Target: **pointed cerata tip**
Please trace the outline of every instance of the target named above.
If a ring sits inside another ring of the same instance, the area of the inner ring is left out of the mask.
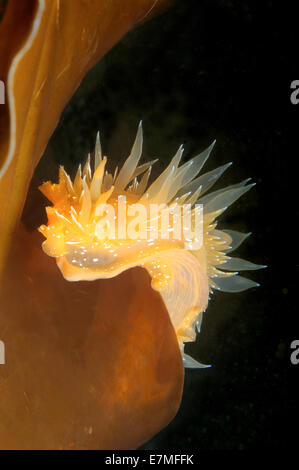
[[[256,184],[257,183],[249,183],[251,184],[247,184],[246,186],[243,186],[244,191],[246,192],[253,188]],[[244,194],[243,192],[242,194]]]
[[[97,150],[100,146],[100,134],[99,129],[96,134],[96,144]]]
[[[207,152],[207,158],[209,157],[216,143],[216,138],[205,151],[206,154]]]

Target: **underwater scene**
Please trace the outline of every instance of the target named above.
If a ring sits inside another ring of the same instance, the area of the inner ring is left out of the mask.
[[[296,437],[289,425],[297,416],[296,390],[299,367],[299,341],[296,304],[291,301],[296,279],[296,209],[292,207],[295,187],[296,136],[299,108],[299,78],[294,57],[292,14],[273,2],[207,0],[0,0],[0,450],[103,450],[156,452],[175,452],[285,450],[293,448]],[[138,463],[113,460],[107,464]]]

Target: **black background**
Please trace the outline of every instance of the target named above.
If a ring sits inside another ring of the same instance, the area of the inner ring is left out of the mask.
[[[96,131],[100,129],[104,152],[109,156],[112,169],[127,156],[134,138],[139,120],[143,119],[145,148],[143,161],[159,156],[154,175],[160,172],[182,142],[185,147],[185,160],[204,149],[215,137],[218,143],[205,167],[207,171],[229,161],[235,162],[217,184],[217,188],[251,177],[258,185],[231,207],[220,219],[219,228],[229,228],[254,233],[235,254],[254,262],[268,265],[267,269],[249,273],[248,277],[260,282],[261,286],[239,294],[215,293],[205,314],[202,330],[195,343],[186,347],[186,351],[202,362],[212,364],[212,368],[204,370],[186,370],[184,391],[181,408],[173,421],[141,449],[196,449],[200,450],[229,449],[287,449],[294,445],[298,405],[296,401],[299,367],[290,363],[290,341],[299,338],[297,326],[298,304],[295,298],[296,267],[299,246],[297,239],[297,129],[299,107],[290,103],[290,85],[299,75],[296,47],[296,13],[285,3],[267,1],[189,0],[178,1],[164,14],[130,32],[88,75],[67,107],[34,176],[32,189],[42,180],[57,177],[57,164],[63,164],[73,175],[76,167],[93,147]]]

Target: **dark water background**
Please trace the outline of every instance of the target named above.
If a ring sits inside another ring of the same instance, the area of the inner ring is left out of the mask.
[[[93,147],[96,131],[100,129],[104,152],[109,156],[112,169],[127,156],[135,136],[139,119],[143,119],[145,148],[143,161],[156,157],[160,159],[152,175],[158,175],[182,142],[185,147],[185,160],[204,149],[216,137],[217,144],[205,167],[206,172],[229,161],[234,161],[215,189],[252,177],[258,185],[231,207],[220,219],[219,228],[229,228],[254,233],[235,254],[254,262],[268,265],[268,269],[249,273],[247,277],[261,283],[261,287],[237,294],[215,293],[205,314],[202,330],[195,344],[186,346],[186,350],[199,360],[214,365],[208,370],[186,370],[182,405],[175,419],[142,449],[287,449],[294,443],[292,424],[296,425],[298,377],[299,367],[290,363],[290,342],[299,337],[296,321],[298,306],[289,300],[295,289],[295,270],[298,254],[295,205],[297,201],[296,163],[299,157],[296,142],[299,108],[290,103],[290,82],[299,78],[298,61],[295,51],[295,15],[278,1],[189,0],[176,2],[171,10],[130,33],[90,72],[65,110],[34,177],[34,186],[44,179],[56,179],[57,165],[62,163],[71,174]]]

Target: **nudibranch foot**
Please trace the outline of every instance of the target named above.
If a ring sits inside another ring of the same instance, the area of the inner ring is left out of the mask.
[[[250,235],[231,230],[217,230],[217,217],[255,185],[247,180],[210,193],[208,191],[231,164],[230,162],[202,175],[199,175],[214,146],[215,141],[204,151],[185,163],[180,164],[184,147],[179,148],[164,171],[149,185],[149,179],[152,167],[156,160],[139,165],[143,144],[142,122],[140,122],[131,153],[120,170],[116,169],[113,174],[106,171],[107,158],[103,156],[98,132],[94,154],[94,165],[92,169],[90,155],[82,170],[81,164],[73,181],[61,166],[58,185],[47,181],[39,188],[54,206],[46,208],[49,223],[38,228],[46,239],[43,243],[43,249],[50,256],[54,257],[64,277],[70,281],[105,279],[114,277],[135,266],[145,267],[152,279],[152,288],[158,291],[162,297],[175,330],[186,367],[206,367],[184,354],[184,343],[195,340],[201,325],[202,315],[214,290],[229,292],[239,292],[259,285],[255,282],[239,275],[239,271],[259,269],[265,267],[241,259],[231,257],[231,253]]]

